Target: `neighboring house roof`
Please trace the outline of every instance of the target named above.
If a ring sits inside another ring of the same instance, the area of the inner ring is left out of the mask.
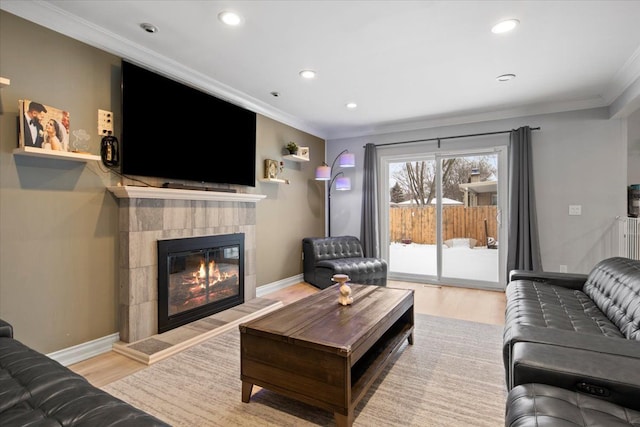
[[[497,181],[480,181],[482,182],[464,183],[458,185],[461,190],[467,190],[476,193],[486,193],[497,192]]]

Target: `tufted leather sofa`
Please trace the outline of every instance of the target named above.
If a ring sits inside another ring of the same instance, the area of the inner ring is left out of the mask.
[[[302,242],[303,250],[303,269],[305,281],[321,289],[326,288],[336,283],[331,280],[334,274],[347,274],[353,283],[386,286],[387,280],[387,263],[384,259],[365,257],[361,243],[358,238],[351,236],[337,236],[335,237],[305,237]]]
[[[132,427],[170,426],[160,420],[89,384],[86,379],[44,355],[30,348],[13,338],[13,330],[10,324],[0,319],[0,426],[62,426],[93,427],[97,426]]]
[[[526,383],[541,383],[562,388],[571,393],[589,394],[631,409],[640,410],[640,262],[620,257],[613,257],[599,262],[588,275],[557,273],[540,273],[516,270],[511,273],[506,292],[507,300],[503,341],[503,357],[508,390]]]
[[[505,427],[537,427],[548,426],[577,427],[640,427],[640,412],[584,394],[548,385],[532,383],[517,386],[509,392],[506,405]]]

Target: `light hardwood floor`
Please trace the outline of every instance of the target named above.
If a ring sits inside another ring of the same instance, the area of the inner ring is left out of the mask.
[[[414,312],[418,313],[491,324],[503,325],[505,306],[506,302],[504,292],[472,289],[448,286],[429,285],[409,282],[389,281],[388,286],[399,288],[414,289]],[[148,366],[120,354],[111,351],[68,367],[88,379],[93,385],[101,387],[147,367]],[[320,291],[313,286],[303,282],[269,294],[263,297],[282,301],[285,305]]]

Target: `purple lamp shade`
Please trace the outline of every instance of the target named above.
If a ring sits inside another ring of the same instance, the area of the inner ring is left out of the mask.
[[[339,191],[346,191],[351,189],[350,177],[338,177],[335,182],[336,182],[336,190]]]
[[[355,167],[355,154],[347,152],[344,153],[340,155],[339,163],[340,167]]]
[[[331,172],[331,168],[327,165],[323,165],[316,168],[315,177],[316,180],[322,180],[326,181],[330,180]]]

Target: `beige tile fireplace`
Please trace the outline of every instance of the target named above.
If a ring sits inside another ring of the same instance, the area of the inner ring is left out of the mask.
[[[245,233],[245,302],[256,297],[255,228],[256,224],[255,203],[263,199],[266,195],[132,186],[115,186],[107,188],[119,199],[119,264],[120,268],[119,301],[119,329],[120,339],[125,342],[134,342],[157,334],[157,277],[158,273],[157,240],[239,233]]]

